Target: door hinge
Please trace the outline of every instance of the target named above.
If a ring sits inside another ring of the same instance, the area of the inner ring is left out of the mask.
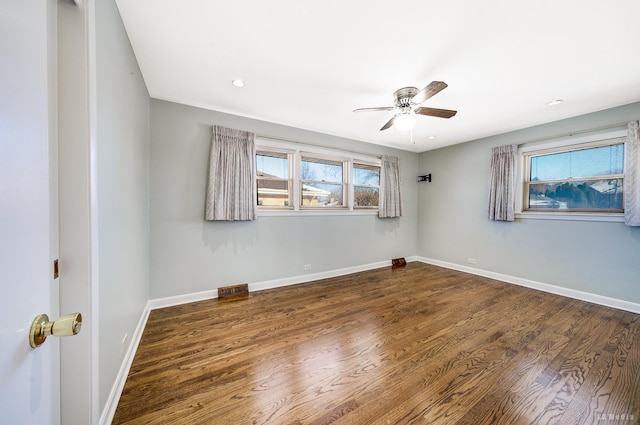
[[[58,279],[59,275],[59,265],[58,267],[59,260],[57,259],[55,259],[53,263],[53,276],[54,280],[57,279]]]

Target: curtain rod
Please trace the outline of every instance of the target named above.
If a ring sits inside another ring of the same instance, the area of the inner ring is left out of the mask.
[[[338,150],[345,152],[357,154],[375,158],[380,159],[381,155],[374,154],[355,151],[338,147],[323,145],[314,144],[302,142],[284,138],[278,137],[269,136],[261,134],[256,134],[256,137],[272,140],[278,142],[284,142],[307,146]]]
[[[565,137],[571,137],[577,135],[595,132],[598,131],[617,128],[622,128],[627,126],[627,122],[621,122],[623,123],[618,123],[587,129],[574,131],[536,139],[529,140],[518,144],[517,146],[520,147],[526,145],[545,141]]]

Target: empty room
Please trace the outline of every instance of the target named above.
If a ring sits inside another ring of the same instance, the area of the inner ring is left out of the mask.
[[[635,0],[539,2],[328,1],[319,3],[292,1],[48,0],[41,5],[11,5],[1,14],[2,38],[16,43],[2,46],[3,65],[8,71],[3,87],[2,170],[3,207],[2,340],[0,422],[67,424],[563,424],[640,424],[640,57],[638,53],[640,3]]]

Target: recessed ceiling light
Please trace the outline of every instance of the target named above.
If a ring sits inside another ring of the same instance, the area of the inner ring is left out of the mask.
[[[552,101],[551,101],[546,104],[549,106],[555,106],[560,104],[564,102],[565,101],[561,99],[557,99]]]
[[[244,87],[245,84],[243,80],[241,79],[234,79],[233,81],[232,79],[232,84],[236,87]]]
[[[435,135],[431,135],[427,137],[427,139],[432,140],[436,138],[436,137]]]

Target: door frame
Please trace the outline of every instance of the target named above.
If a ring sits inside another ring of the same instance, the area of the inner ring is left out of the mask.
[[[60,287],[60,310],[62,314],[78,311],[83,314],[83,337],[60,341],[60,410],[62,423],[99,424],[98,311],[97,305],[98,271],[98,241],[96,161],[96,83],[95,0],[84,0],[78,5],[69,0],[57,0],[57,41],[56,45],[58,96],[58,172]]]

